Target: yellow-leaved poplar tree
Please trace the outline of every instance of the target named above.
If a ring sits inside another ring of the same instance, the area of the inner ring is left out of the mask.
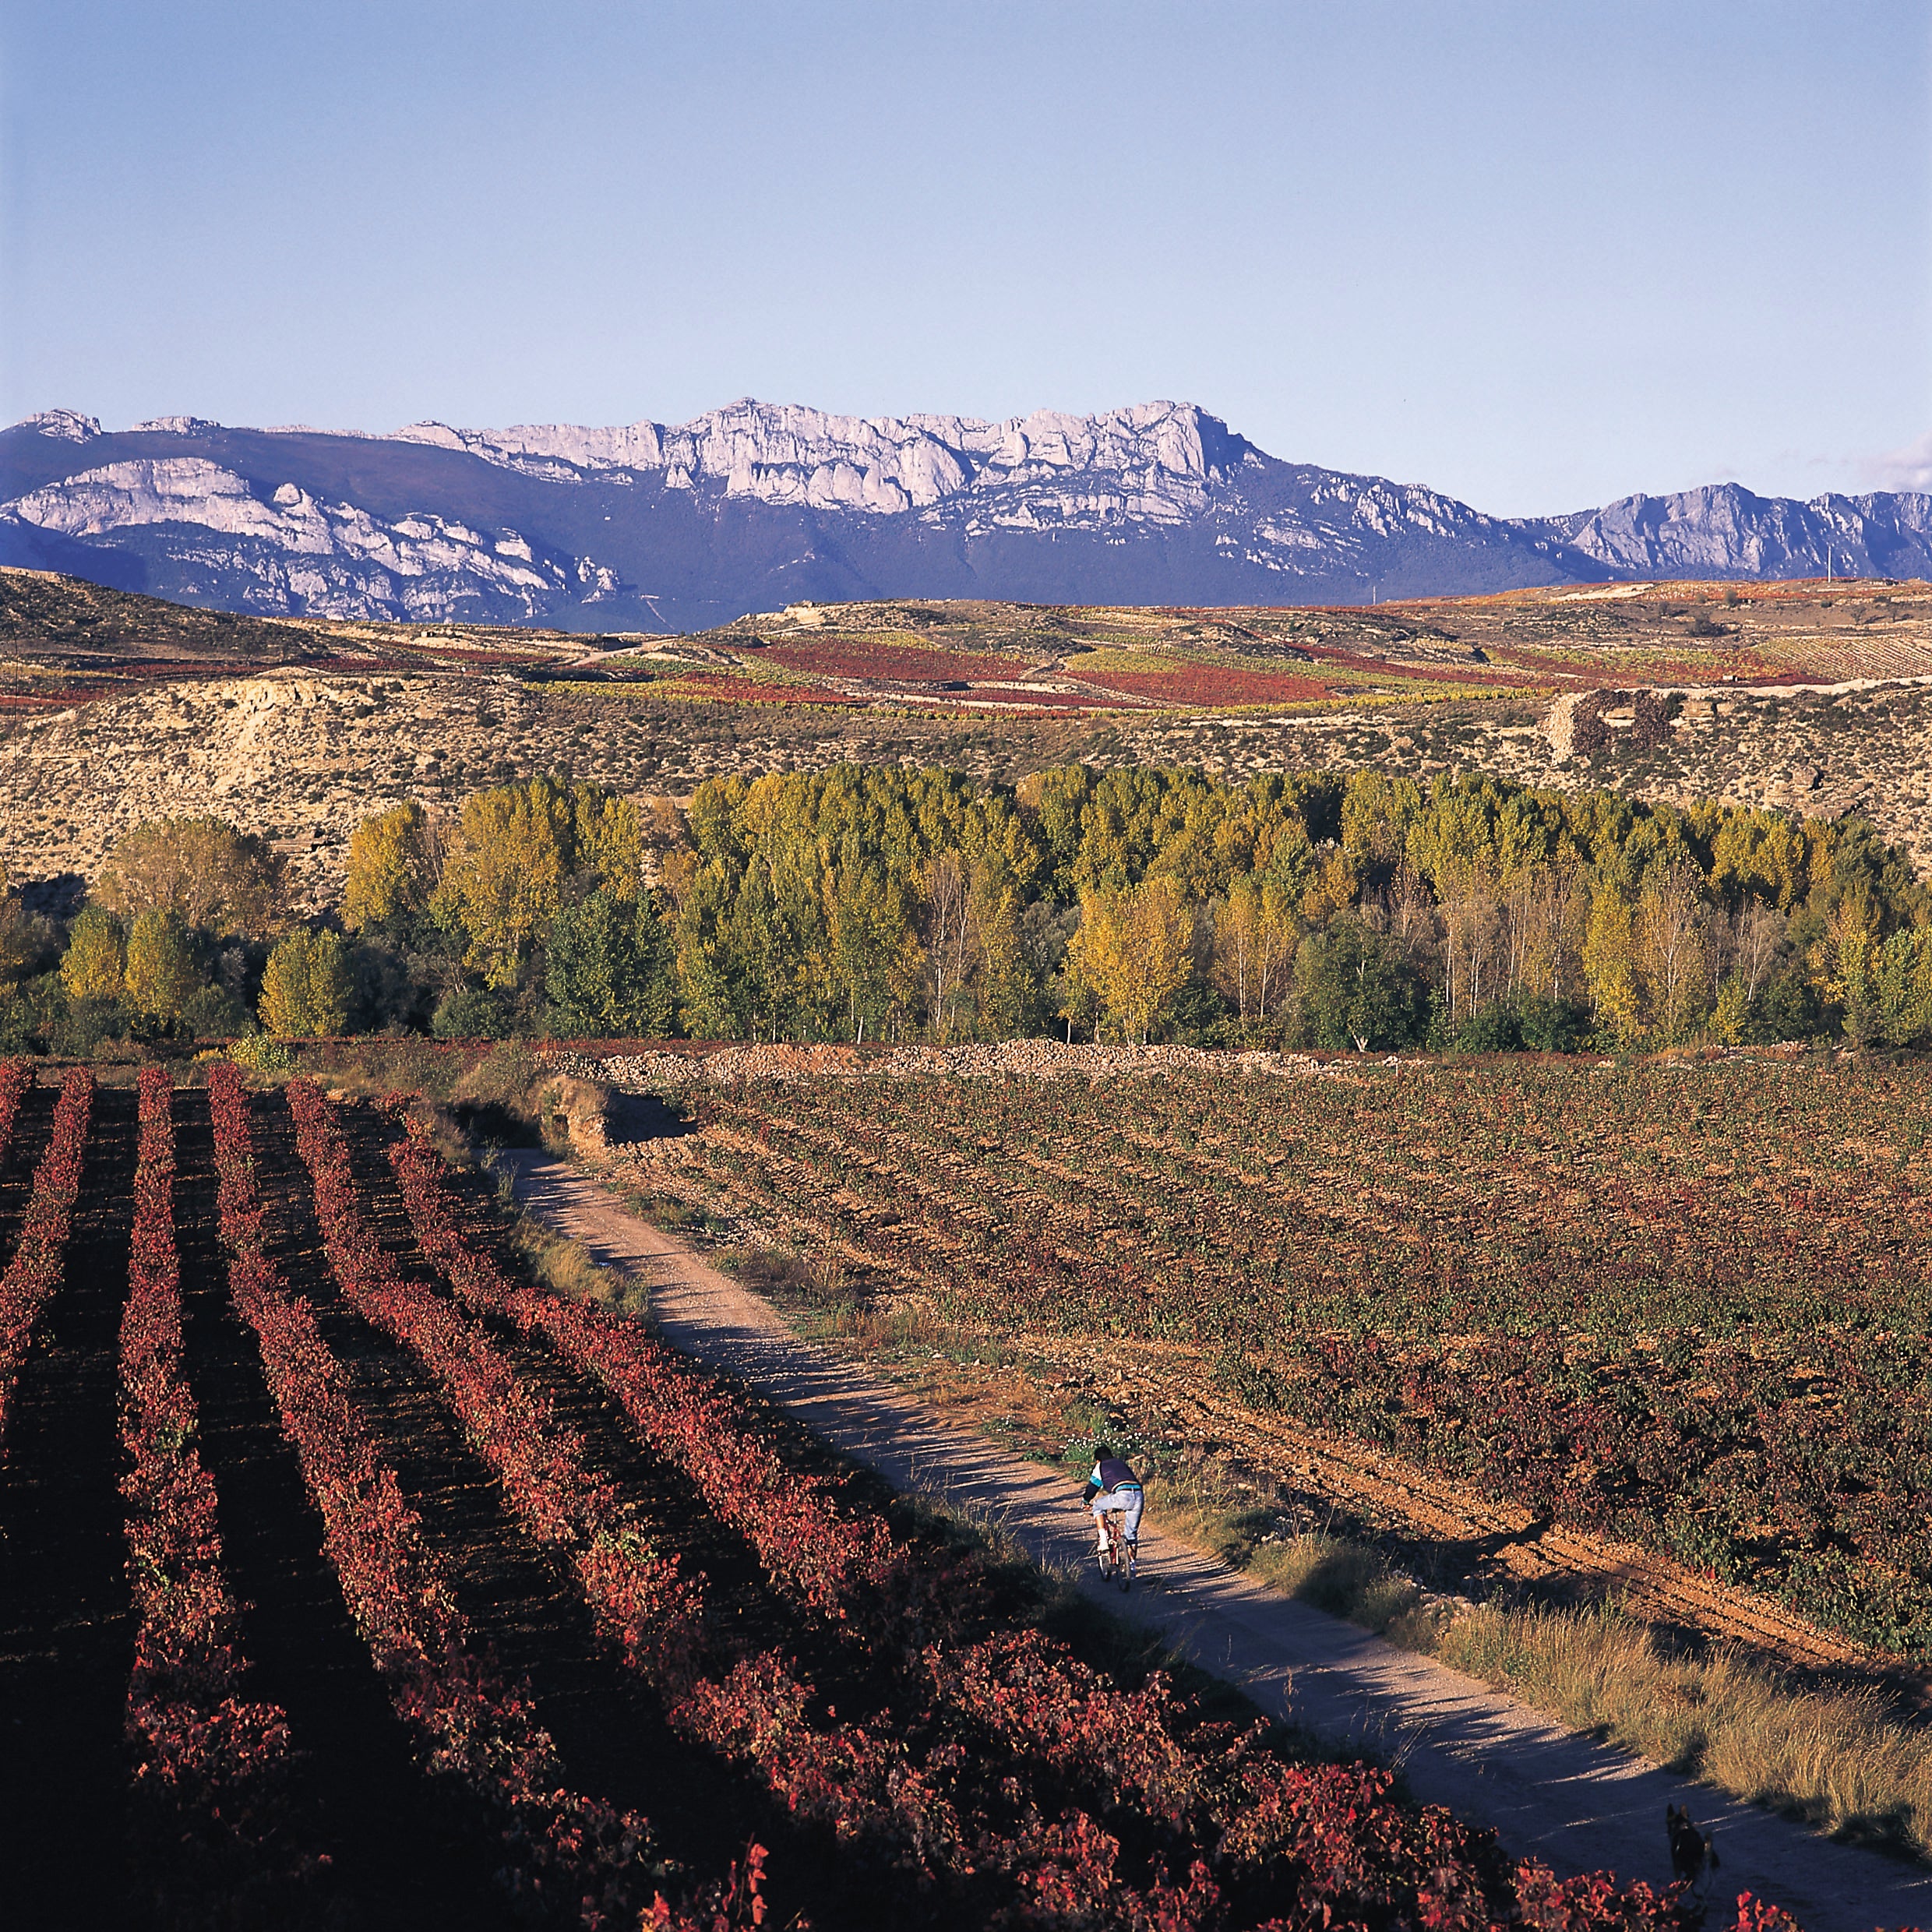
[[[539,777],[473,794],[464,804],[429,909],[446,925],[463,931],[468,940],[467,964],[481,971],[492,986],[512,986],[563,903],[567,887],[575,894],[601,887],[619,898],[634,899],[640,888],[645,827],[634,801],[619,799],[591,784],[569,787],[554,777]]]
[[[1867,884],[1861,879],[1843,894],[1830,915],[1825,936],[1813,946],[1810,955],[1814,981],[1828,1002],[1841,1009],[1845,1035],[1860,1049],[1867,1045],[1881,1032],[1884,1018],[1877,983],[1879,914]]]
[[[1667,1044],[1685,1040],[1705,1013],[1708,967],[1706,920],[1700,891],[1701,875],[1691,862],[1680,860],[1653,873],[1646,880],[1637,907],[1636,952],[1655,1030]]]
[[[160,1022],[174,1021],[199,982],[190,931],[181,915],[172,909],[153,908],[142,912],[135,919],[128,935],[124,973],[126,998],[138,1012]]]
[[[348,941],[339,934],[297,931],[280,942],[270,955],[263,973],[260,1014],[268,1031],[281,1038],[332,1038],[346,1031],[353,989]]]
[[[1246,872],[1232,880],[1226,897],[1215,909],[1211,976],[1214,985],[1235,1007],[1239,1018],[1265,1021],[1286,989],[1298,940],[1298,925],[1289,892],[1279,880]]]
[[[438,857],[434,824],[420,803],[411,800],[360,821],[350,837],[342,921],[352,931],[426,908],[435,888]]]
[[[1637,939],[1635,915],[1629,902],[1614,885],[1603,885],[1593,895],[1583,949],[1583,966],[1597,1020],[1625,1044],[1633,1044],[1643,1035],[1644,1018],[1636,968]]]
[[[1081,923],[1068,947],[1067,975],[1078,989],[1090,994],[1127,1041],[1145,1042],[1155,1021],[1186,981],[1191,961],[1193,915],[1179,881],[1171,876],[1148,879],[1140,887],[1116,892],[1090,891],[1082,894]]]
[[[58,969],[67,999],[76,1003],[119,999],[124,994],[125,950],[121,927],[111,915],[97,908],[85,908],[70,925],[67,947]]]

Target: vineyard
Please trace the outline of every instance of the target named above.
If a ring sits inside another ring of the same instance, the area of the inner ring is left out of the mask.
[[[1363,1067],[1292,1080],[1182,1070],[1151,1081],[806,1081],[704,1090],[695,1135],[669,1144],[666,1179],[744,1221],[835,1255],[860,1298],[910,1301],[964,1334],[1076,1363],[1078,1338],[1125,1331],[1138,1391],[1116,1419],[1157,1465],[1208,1435],[1247,1433],[1264,1463],[1271,1419],[1282,1425],[1289,1479],[1370,1451],[1419,1494],[1444,1484],[1483,1506],[1437,1526],[1444,1535],[1605,1539],[1706,1579],[1719,1631],[1726,1599],[1746,1588],[1860,1645],[1920,1655],[1932,1649],[1932,1357],[1927,1351],[1932,1082],[1916,1069],[1822,1069],[1736,1059],[1699,1066],[1481,1063]]]
[[[554,1298],[520,1274],[488,1210],[444,1166],[402,1106],[339,1105],[306,1083],[256,1094],[220,1063],[200,1089],[148,1067],[132,1092],[70,1071],[56,1090],[0,1069],[0,1524],[9,1569],[0,1676],[10,1908],[64,1927],[865,1925],[1090,1927],[1677,1926],[1678,1906],[1641,1886],[1511,1863],[1484,1832],[1398,1801],[1389,1773],[1365,1765],[1299,1762],[1156,1673],[1083,1655],[1040,1621],[1038,1595],[971,1542],[897,1513],[743,1392],[700,1372],[629,1320]],[[1740,1925],[1789,1923],[1743,1905]]]

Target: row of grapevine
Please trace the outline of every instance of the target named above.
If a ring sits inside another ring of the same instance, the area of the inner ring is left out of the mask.
[[[479,1657],[471,1632],[393,1470],[383,1458],[305,1300],[287,1291],[266,1247],[245,1092],[234,1067],[220,1063],[210,1074],[221,1236],[228,1253],[231,1299],[256,1337],[272,1397],[324,1525],[326,1549],[351,1613],[404,1724],[419,1738],[426,1765],[469,1790],[496,1818],[507,1883],[534,1902],[553,1901],[588,1926],[631,1920],[644,1910],[667,1927],[684,1923],[661,1906],[650,1877],[654,1855],[645,1821],[563,1787],[555,1743],[535,1719],[527,1691],[495,1679]]]
[[[56,1103],[51,1140],[35,1172],[32,1190],[12,1258],[0,1282],[0,1444],[3,1444],[15,1388],[41,1310],[61,1285],[72,1213],[79,1194],[93,1092],[93,1076],[84,1069],[75,1068],[65,1076]]]
[[[1391,1802],[1390,1777],[1369,1767],[1287,1765],[1249,1736],[1209,1726],[1158,1677],[1129,1694],[1038,1632],[972,1636],[964,1629],[982,1607],[970,1578],[955,1578],[945,1607],[909,1604],[891,1580],[922,1560],[876,1523],[849,1524],[818,1488],[800,1489],[816,1535],[840,1556],[833,1578],[802,1577],[784,1546],[756,1545],[775,1585],[812,1607],[858,1613],[891,1680],[884,1721],[815,1730],[810,1683],[786,1660],[770,1655],[692,1687],[680,1717],[727,1754],[756,1761],[795,1813],[901,1866],[953,1901],[979,1895],[1006,1924],[1181,1927],[1317,1924],[1672,1927],[1679,1923],[1675,1898],[1595,1877],[1560,1882],[1543,1867],[1508,1865],[1490,1840],[1436,1810],[1414,1812]],[[795,1482],[745,1416],[626,1319],[566,1303],[518,1282],[468,1235],[439,1162],[418,1131],[392,1146],[390,1155],[418,1243],[460,1296],[479,1311],[505,1317],[613,1391],[640,1437],[689,1472],[714,1511],[753,1539]],[[1788,1923],[1750,1906],[1740,1923]]]
[[[513,1370],[485,1331],[428,1289],[405,1278],[370,1234],[360,1211],[347,1149],[319,1093],[307,1082],[293,1082],[287,1091],[332,1269],[347,1301],[363,1318],[414,1354],[432,1373],[472,1446],[495,1474],[519,1521],[536,1540],[566,1548],[605,1630],[635,1662],[656,1672],[687,1669],[702,1612],[702,1591],[679,1574],[675,1560],[661,1557],[608,1488],[590,1474],[582,1440],[555,1419],[548,1398]]]
[[[418,1243],[469,1306],[506,1315],[524,1333],[546,1339],[566,1361],[608,1387],[650,1447],[682,1468],[719,1518],[749,1539],[774,1581],[812,1609],[837,1613],[858,1586],[883,1587],[890,1559],[885,1528],[875,1518],[854,1521],[830,1507],[823,1481],[788,1468],[767,1443],[741,1424],[724,1391],[706,1384],[637,1327],[517,1282],[460,1236],[437,1158],[418,1132],[395,1144],[390,1155]]]
[[[247,1662],[239,1648],[236,1605],[226,1578],[214,1484],[196,1449],[197,1405],[183,1374],[180,1267],[172,1204],[175,1168],[171,1081],[165,1069],[146,1067],[139,1077],[139,1146],[126,1299],[119,1334],[121,1436],[128,1465],[120,1487],[127,1506],[128,1566],[137,1625],[126,1714],[137,1783],[161,1821],[153,1838],[192,1866],[187,1883],[226,1886],[267,1862],[271,1840],[286,1826],[283,1803],[291,1742],[286,1715],[278,1706],[246,1697]]]

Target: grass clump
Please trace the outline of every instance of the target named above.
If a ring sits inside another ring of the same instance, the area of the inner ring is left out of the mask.
[[[1748,1801],[1768,1805],[1833,1834],[1919,1857],[1932,1856],[1932,1733],[1904,1721],[1879,1690],[1814,1688],[1736,1646],[1680,1649],[1613,1601],[1577,1609],[1470,1602],[1430,1594],[1372,1543],[1313,1529],[1285,1532],[1273,1508],[1232,1494],[1214,1465],[1201,1463],[1148,1477],[1148,1520],[1183,1542],[1208,1552],[1260,1582],[1503,1690],[1566,1725]]]
[[[529,1217],[519,1215],[512,1232],[516,1245],[538,1282],[565,1299],[589,1303],[625,1314],[643,1314],[648,1304],[646,1289],[619,1271],[600,1265],[581,1242],[553,1233]]]
[[[1877,1690],[1812,1689],[1777,1673],[1735,1648],[1722,1645],[1701,1655],[1674,1653],[1645,1625],[1610,1603],[1579,1610],[1479,1606],[1446,1625],[1431,1648],[1440,1661],[1514,1693],[1567,1723],[1748,1800],[1770,1805],[1835,1833],[1925,1856],[1932,1853],[1932,1736],[1901,1722]]]

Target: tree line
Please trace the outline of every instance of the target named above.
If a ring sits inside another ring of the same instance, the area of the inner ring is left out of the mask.
[[[1539,791],[1482,776],[1271,774],[1236,785],[1183,770],[1055,767],[1007,787],[947,772],[841,766],[814,773],[708,780],[682,807],[545,776],[477,791],[445,820],[412,802],[365,820],[351,837],[343,898],[325,918],[294,920],[281,862],[263,841],[207,817],[154,821],[122,839],[83,910],[60,922],[0,898],[0,1043],[83,1051],[107,1038],[424,1030],[442,1035],[950,1042],[1015,1035],[1324,1048],[1564,1050],[1835,1037],[1862,1045],[1932,1045],[1932,894],[1867,824],[1723,805],[1647,806],[1609,792]]]

